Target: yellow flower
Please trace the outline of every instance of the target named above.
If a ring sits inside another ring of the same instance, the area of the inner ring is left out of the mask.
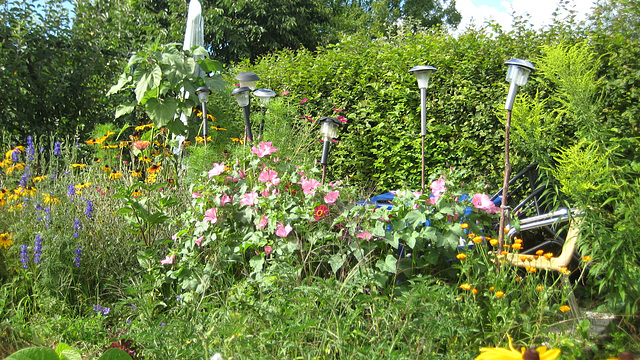
[[[76,163],[69,165],[73,168],[82,168],[86,167],[86,164]]]
[[[241,144],[243,144],[244,140],[243,139],[235,138],[230,138],[233,142],[237,142]]]
[[[589,256],[584,256],[583,255],[582,260],[586,262],[589,262],[593,259]]]
[[[0,234],[0,246],[4,247],[5,249],[12,245],[13,243],[13,241],[11,239],[11,234],[10,234],[7,232]]]
[[[153,160],[152,159],[146,156],[142,157],[139,157],[139,160],[144,162],[149,163]]]
[[[134,177],[142,177],[143,173],[140,171],[130,171],[131,176]]]
[[[16,147],[10,150],[5,153],[5,158],[7,159],[11,159],[14,151],[18,150],[20,153],[24,151],[24,147],[22,146],[16,146]]]
[[[459,287],[464,290],[471,290],[471,285],[467,283],[460,285]]]
[[[499,241],[496,239],[492,239],[491,238],[490,243],[492,246],[496,246],[497,245]]]
[[[564,313],[565,313],[571,310],[571,308],[570,307],[566,305],[561,305],[563,306],[560,306],[559,310]]]
[[[466,254],[462,253],[459,254],[455,257],[460,260],[462,260],[466,258],[467,257]]]
[[[470,226],[466,223],[463,223],[459,226],[463,229],[466,229]]]
[[[492,286],[488,289],[491,291],[495,290],[495,287]]]
[[[541,291],[545,288],[541,285],[539,285],[537,288],[538,291]]]
[[[195,137],[196,143],[200,144],[204,143],[204,138],[201,136],[197,136]]]
[[[481,236],[476,236],[471,240],[475,243],[481,243],[483,239]]]
[[[40,176],[38,176],[33,178],[32,181],[35,182],[41,181],[45,179],[47,177],[44,175]]]
[[[566,275],[570,275],[571,273],[571,271],[566,267],[562,267],[558,270],[563,274]]]
[[[512,246],[513,249],[516,250],[521,250],[522,248],[522,244],[520,243],[514,243]]]
[[[511,337],[507,334],[509,341],[509,349],[503,348],[481,348],[480,350],[481,354],[474,360],[516,360],[529,359],[550,360],[554,360],[558,358],[561,352],[561,349],[549,349],[545,346],[542,346],[535,349],[526,349],[523,347],[520,352],[513,348],[513,343]]]
[[[122,177],[122,173],[118,172],[113,172],[109,175],[109,179],[111,180],[120,179]]]
[[[543,256],[547,259],[551,259],[553,257],[553,253],[549,252],[550,253],[545,253]]]
[[[60,204],[60,200],[56,198],[51,196],[51,195],[46,193],[42,193],[42,194],[44,197],[44,203],[47,204]]]
[[[471,291],[474,295],[478,293],[478,290],[475,288],[474,287]]]
[[[137,131],[141,131],[147,128],[150,128],[154,126],[154,124],[152,123],[148,124],[146,124],[135,127],[136,132]]]
[[[228,129],[224,128],[215,126],[211,126],[211,129],[219,131],[225,131]]]
[[[499,298],[503,297],[504,293],[503,291],[497,291],[495,294],[495,296]]]
[[[152,164],[147,170],[148,173],[154,174],[158,173],[161,169],[160,163],[158,164]]]
[[[537,252],[536,250],[536,255],[542,255],[544,252],[544,250],[538,250]]]
[[[514,241],[514,243],[520,244],[524,241],[520,238],[515,238]]]
[[[84,188],[86,188],[92,185],[92,183],[88,182],[87,183],[83,183],[76,185],[74,185],[74,188],[78,190],[80,190]]]
[[[532,273],[536,273],[537,272],[537,268],[527,265],[525,268],[526,268],[526,270]]]
[[[135,198],[136,198],[143,195],[140,191],[136,190],[134,191],[133,191],[131,195]]]

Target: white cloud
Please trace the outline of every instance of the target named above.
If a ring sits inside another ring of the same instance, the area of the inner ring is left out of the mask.
[[[512,13],[519,15],[524,15],[528,14],[530,23],[536,28],[540,28],[553,23],[553,12],[557,9],[558,0],[506,0],[500,2],[500,8],[495,5],[487,5],[488,0],[456,0],[456,7],[463,17],[457,31],[462,31],[470,24],[482,25],[485,21],[490,20],[496,21],[507,31],[511,29],[512,19]],[[574,9],[577,13],[577,20],[583,20],[590,12],[594,2],[587,0],[575,0],[569,3],[569,9]]]

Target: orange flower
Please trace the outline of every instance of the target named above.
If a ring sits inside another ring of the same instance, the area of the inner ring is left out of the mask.
[[[133,146],[139,150],[143,150],[147,148],[150,143],[149,141],[134,141],[132,144]]]
[[[495,296],[499,298],[503,297],[504,293],[505,292],[499,291],[498,290],[495,294]]]
[[[466,229],[470,226],[466,223],[462,223],[461,225],[460,223],[460,227],[463,229]]]
[[[467,257],[466,254],[462,253],[458,253],[460,254],[457,254],[456,258],[460,260],[462,260],[466,258]]]
[[[537,250],[536,253],[536,255],[540,255],[544,254],[544,250]]]
[[[561,305],[563,306],[560,306],[559,310],[564,313],[565,313],[571,310],[571,308],[570,307],[566,305]]]
[[[491,291],[495,290],[495,287],[492,286],[488,289]]]
[[[158,173],[161,169],[160,163],[158,164],[153,164],[147,169],[147,173],[148,172],[152,174]]]
[[[565,275],[567,275],[571,274],[571,271],[566,267],[561,267],[560,270],[561,273]]]
[[[471,240],[475,243],[481,243],[483,239],[481,236],[476,236]]]
[[[516,243],[512,245],[512,248],[515,250],[521,250],[522,248],[522,244],[518,243]]]
[[[474,293],[474,295],[478,293],[478,290],[475,288],[474,287],[471,291],[473,295]]]
[[[491,238],[490,243],[492,246],[495,246],[500,242],[496,239],[492,239]]]
[[[537,288],[538,291],[541,291],[545,288],[541,285],[539,285]]]
[[[582,260],[586,262],[589,262],[593,259],[589,256],[584,256],[583,255]]]
[[[551,259],[553,257],[553,253],[549,252],[550,253],[545,253],[543,256],[547,259]]]
[[[536,273],[537,272],[537,268],[530,266],[526,266],[526,268],[525,266],[526,270],[532,273]]]
[[[471,290],[471,285],[467,283],[460,285],[459,287],[464,290]]]

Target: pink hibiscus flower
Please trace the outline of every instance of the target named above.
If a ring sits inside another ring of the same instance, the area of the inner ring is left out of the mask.
[[[264,169],[260,174],[258,180],[262,182],[268,183],[272,183],[272,184],[277,186],[279,184],[280,180],[278,177],[278,173],[274,170],[270,170]]]
[[[446,190],[445,181],[446,180],[442,177],[437,180],[433,181],[430,187],[434,196],[438,199]]]
[[[211,208],[205,211],[205,216],[203,220],[204,221],[209,221],[213,223],[214,225],[217,221],[217,215],[218,209],[214,208]]]
[[[279,237],[286,238],[293,229],[292,228],[290,225],[283,225],[283,223],[278,223],[276,226],[275,234]]]
[[[494,214],[500,212],[501,209],[492,202],[489,196],[485,194],[478,193],[473,195],[472,200],[472,204],[478,209],[484,210],[489,214]]]
[[[322,185],[318,182],[319,181],[313,179],[309,179],[305,177],[303,177],[300,183],[302,187],[304,194],[309,195],[315,195],[316,191],[314,190]]]
[[[244,197],[240,202],[243,205],[249,206],[253,206],[255,205],[255,201],[258,196],[258,193],[254,191],[253,191],[249,193],[246,193]]]
[[[326,204],[331,204],[335,203],[335,202],[339,196],[340,192],[336,190],[334,191],[330,191],[325,195],[324,200]]]
[[[259,223],[256,224],[256,228],[260,230],[264,229],[268,223],[269,219],[264,216],[262,216],[259,222]]]
[[[232,202],[232,197],[224,193],[220,200],[220,205],[223,206],[228,203]]]
[[[260,158],[265,157],[263,156],[269,155],[276,152],[278,149],[272,146],[272,142],[266,142],[262,141],[257,148],[255,145],[251,147],[251,152],[255,154]]]
[[[214,162],[213,167],[208,173],[210,179],[211,178],[221,174],[224,171],[225,167],[224,163],[215,163]]]
[[[162,264],[160,265],[172,264],[175,258],[175,254],[170,254],[172,255],[167,255],[165,259],[160,262]]]

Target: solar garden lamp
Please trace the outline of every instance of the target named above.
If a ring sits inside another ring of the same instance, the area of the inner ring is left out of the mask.
[[[341,122],[335,118],[331,117],[323,117],[318,121],[320,125],[320,132],[323,138],[323,148],[322,155],[320,163],[321,163],[323,167],[322,174],[322,185],[325,181],[326,171],[328,163],[328,157],[330,144],[331,140],[338,136],[338,129],[341,124]]]
[[[262,113],[262,117],[259,128],[259,135],[262,135],[265,122],[265,115],[264,117],[265,110],[271,98],[276,96],[275,92],[269,89],[258,89],[253,92],[253,95],[257,97],[260,101],[260,104]]]
[[[506,101],[505,108],[507,111],[507,119],[505,127],[505,167],[502,192],[501,212],[498,239],[498,253],[502,253],[505,228],[508,222],[509,212],[509,207],[507,203],[508,189],[511,168],[509,158],[509,140],[511,119],[512,109],[519,87],[525,85],[531,72],[535,71],[533,64],[525,60],[519,59],[512,59],[503,63],[508,66],[507,71],[506,80],[510,82],[509,90]]]
[[[425,155],[424,150],[425,146],[426,126],[426,90],[428,87],[431,74],[436,71],[435,67],[427,65],[417,65],[410,69],[408,72],[416,77],[421,96],[421,126],[422,148],[421,152],[422,154],[421,181],[421,191],[424,192],[425,184]]]
[[[247,141],[252,141],[253,136],[251,131],[250,114],[250,95],[251,89],[247,86],[243,87],[235,88],[231,93],[232,96],[234,96],[238,104],[243,110],[244,119],[245,123],[245,137]]]
[[[202,128],[202,132],[204,140],[204,144],[206,147],[207,135],[207,104],[211,91],[207,86],[202,86],[197,88],[195,92],[199,100],[202,105],[202,113],[203,119]]]
[[[255,90],[256,86],[256,82],[261,79],[258,75],[253,72],[242,72],[237,75],[235,79],[239,81],[239,87],[248,87],[251,91]]]

